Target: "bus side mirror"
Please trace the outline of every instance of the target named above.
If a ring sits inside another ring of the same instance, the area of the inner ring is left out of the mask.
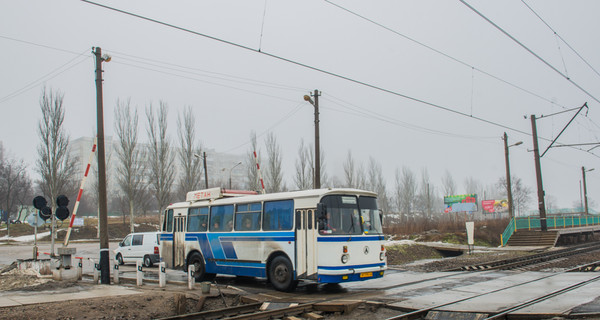
[[[121,242],[120,241],[118,245],[120,246],[118,247],[121,247],[123,246],[123,241],[122,241]]]
[[[378,211],[379,211],[379,216],[382,227],[383,225],[383,212],[380,208]]]

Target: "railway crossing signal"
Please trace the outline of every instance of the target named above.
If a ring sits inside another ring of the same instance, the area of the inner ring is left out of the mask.
[[[51,218],[52,214],[52,209],[47,206],[47,200],[42,196],[36,196],[33,200],[33,204],[36,209],[39,210],[39,217],[44,220]],[[57,218],[62,221],[69,217],[70,213],[67,207],[69,200],[65,195],[59,195],[56,200],[57,208],[55,214]]]

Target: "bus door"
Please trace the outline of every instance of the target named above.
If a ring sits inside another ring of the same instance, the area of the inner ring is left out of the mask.
[[[302,279],[310,279],[317,280],[317,239],[318,227],[316,223],[315,210],[311,209],[296,210],[296,270],[297,278]]]
[[[173,232],[173,267],[180,267],[184,266],[185,262],[185,236],[186,220],[186,216],[176,210],[174,219]]]

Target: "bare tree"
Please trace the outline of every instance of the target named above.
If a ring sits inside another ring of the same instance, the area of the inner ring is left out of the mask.
[[[261,159],[260,154],[258,150],[256,133],[253,130],[250,135],[251,147],[248,151],[245,159],[247,171],[247,176],[249,185],[249,189],[254,191],[258,191],[262,189],[259,179],[259,172],[256,163],[257,159],[260,165]],[[255,160],[254,152],[257,155]]]
[[[63,104],[64,95],[59,92],[54,93],[51,89],[48,93],[44,87],[40,102],[40,108],[42,112],[42,118],[39,123],[38,127],[38,131],[41,141],[38,147],[38,158],[36,162],[36,170],[40,175],[40,179],[38,185],[43,194],[50,198],[52,210],[55,213],[57,196],[63,194],[69,196],[73,196],[77,191],[77,185],[73,178],[75,173],[77,159],[69,156],[68,150],[69,146],[69,138],[64,129],[63,124],[65,112]],[[54,254],[55,215],[52,215],[52,231],[51,254]]]
[[[415,176],[413,172],[408,167],[404,166],[401,172],[398,168],[396,171],[396,201],[403,220],[406,215],[411,215],[414,209],[415,197],[417,190],[417,184]]]
[[[4,158],[2,147],[0,144],[0,211],[6,212],[7,226],[7,233],[10,237],[10,222],[12,214],[18,212],[18,206],[22,206],[26,203],[30,203],[32,196],[32,188],[31,181],[27,173],[27,169],[25,164],[22,160],[18,160],[13,158]]]
[[[170,140],[167,134],[167,120],[168,106],[162,100],[155,116],[152,104],[146,110],[146,114],[148,122],[148,126],[147,131],[149,138],[148,158],[149,168],[148,172],[150,177],[150,185],[157,203],[159,216],[171,200],[172,187],[175,177],[175,169],[174,165],[175,157],[174,153],[170,150]]]
[[[355,161],[352,155],[351,150],[348,150],[346,159],[343,164],[344,176],[344,184],[346,187],[353,188],[357,188],[358,186],[357,178],[356,167]]]
[[[136,209],[136,202],[144,188],[144,179],[143,151],[138,142],[138,113],[136,108],[132,110],[129,99],[125,102],[117,101],[117,106],[115,109],[115,131],[118,139],[117,156],[117,182],[123,194],[122,200],[127,206],[127,211],[130,217],[130,232],[134,232],[134,216]]]
[[[527,209],[531,200],[532,193],[532,189],[524,185],[524,184],[520,178],[516,176],[511,176],[511,189],[513,197],[513,204],[515,212],[515,216],[520,215],[523,210]],[[507,190],[506,177],[500,177],[498,181],[498,186],[501,190],[501,195],[507,196],[506,190]]]
[[[417,197],[416,208],[419,211],[423,213],[431,220],[432,211],[435,206],[434,187],[430,180],[429,174],[426,168],[422,168],[421,173],[421,182],[419,190]]]
[[[195,118],[191,107],[189,106],[184,109],[177,122],[179,131],[180,148],[178,152],[179,160],[183,171],[180,177],[178,187],[178,194],[184,196],[187,192],[199,189],[202,173],[201,169],[203,164],[193,155],[200,155],[202,151],[201,143],[196,143],[195,138],[196,134],[195,129]]]
[[[323,187],[331,185],[331,183],[328,176],[326,172],[325,152],[321,147],[320,152],[320,177],[321,187]],[[309,167],[314,169],[315,167],[314,145],[310,144],[307,148],[308,153]],[[313,174],[312,173],[311,177],[315,175]]]
[[[451,174],[448,170],[446,170],[444,175],[442,178],[442,192],[443,190],[445,196],[449,196],[457,194],[456,193],[456,184]]]
[[[267,162],[265,176],[265,181],[267,192],[282,192],[285,188],[283,184],[282,159],[281,149],[274,134],[271,131],[267,136],[265,142],[266,149],[267,153]]]
[[[375,158],[371,157],[370,156],[369,161],[368,180],[365,188],[378,194],[378,203],[381,210],[385,213],[389,213],[390,211],[389,199],[386,188],[386,184],[385,179],[383,175],[381,165],[377,162]]]
[[[298,150],[298,157],[295,164],[296,172],[294,178],[294,183],[296,187],[300,190],[310,189],[313,185],[312,172],[312,168],[310,164],[310,152],[305,144],[302,138]]]

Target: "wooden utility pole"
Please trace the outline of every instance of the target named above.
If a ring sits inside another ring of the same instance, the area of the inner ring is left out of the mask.
[[[320,176],[321,178],[320,157],[320,144],[319,121],[319,100],[318,98],[320,94],[316,88],[313,95],[314,101],[307,95],[304,96],[304,100],[310,102],[314,107],[314,112],[315,134],[315,142],[314,163],[313,188],[316,189],[320,189],[321,187]]]
[[[509,155],[509,149],[506,132],[504,132],[503,138],[504,142],[505,152],[505,157],[506,177],[507,189],[508,205],[508,209],[510,218],[514,218],[513,199],[512,195],[511,178],[510,172]]]
[[[320,176],[321,178],[320,157],[320,147],[319,112],[319,93],[317,89],[315,89],[313,97],[314,97],[314,106],[315,112],[314,110],[315,126],[315,180],[314,178],[315,189],[320,189],[321,187]]]
[[[536,175],[538,194],[538,204],[540,220],[541,231],[547,231],[547,224],[546,217],[545,202],[544,198],[545,194],[543,187],[541,169],[538,141],[536,123],[536,119],[535,115],[531,115],[532,131],[534,151],[534,156]]]
[[[206,152],[203,152],[203,165],[204,169],[205,183],[205,188],[207,189],[209,188],[208,185],[207,166]]]
[[[583,184],[583,188],[585,211],[586,216],[589,215],[588,202],[587,194],[586,177],[586,171],[590,171],[594,169],[586,170],[582,165]]]
[[[99,216],[100,244],[100,260],[101,284],[110,284],[110,266],[107,221],[107,206],[106,183],[105,149],[104,136],[103,108],[102,77],[102,62],[111,60],[109,56],[102,57],[101,48],[96,46],[94,53],[96,60],[96,80],[97,102],[97,120],[98,164],[99,196],[98,194]]]

